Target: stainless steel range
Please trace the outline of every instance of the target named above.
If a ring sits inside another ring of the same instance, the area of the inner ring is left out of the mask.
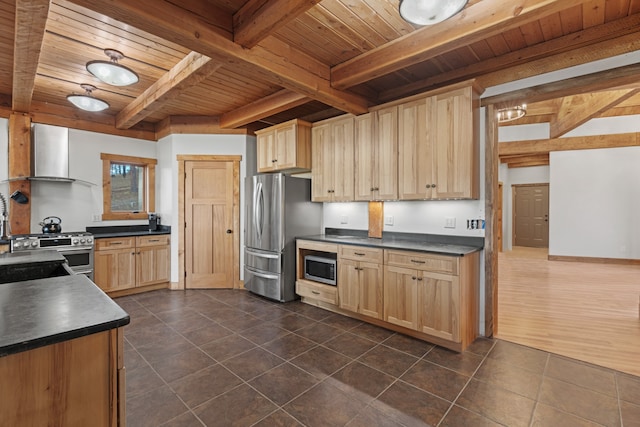
[[[94,239],[92,234],[87,232],[65,232],[57,234],[35,234],[15,235],[10,238],[11,243],[10,248],[11,252],[39,251],[40,250],[55,250],[65,257],[70,268],[76,273],[86,275],[93,281],[94,251]]]

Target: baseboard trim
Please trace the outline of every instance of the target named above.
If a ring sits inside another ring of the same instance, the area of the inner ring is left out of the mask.
[[[553,261],[576,262],[592,263],[607,264],[630,265],[640,265],[640,259],[631,259],[609,258],[585,257],[569,256],[565,256],[549,255],[547,260]]]

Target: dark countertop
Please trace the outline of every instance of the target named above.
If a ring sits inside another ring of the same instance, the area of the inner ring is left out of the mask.
[[[299,236],[298,239],[341,244],[363,246],[376,248],[404,250],[458,256],[463,256],[481,250],[484,245],[484,237],[449,236],[443,235],[383,232],[382,239],[368,237],[367,231],[359,230],[326,229],[325,234],[309,236]]]
[[[75,275],[0,284],[0,357],[108,330],[126,325],[130,322],[129,315],[91,281],[85,275]]]
[[[162,235],[171,234],[171,226],[160,226],[160,229],[155,231],[149,231],[148,225],[134,225],[132,226],[116,226],[94,227],[86,227],[86,231],[92,233],[95,239],[117,237],[145,236],[150,235]]]

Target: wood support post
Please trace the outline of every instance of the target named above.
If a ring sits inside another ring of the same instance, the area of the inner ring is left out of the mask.
[[[498,126],[493,105],[487,105],[485,109],[485,213],[485,243],[484,247],[485,263],[485,336],[492,336],[497,333],[498,283],[498,218],[495,206],[498,195]]]
[[[9,186],[10,194],[19,191],[29,198],[29,202],[25,204],[19,204],[12,200],[8,200],[9,204],[9,228],[11,234],[30,234],[31,205],[31,183],[25,178],[30,175],[31,163],[31,120],[29,114],[17,113],[12,113],[9,117],[9,127],[8,172],[10,181]]]

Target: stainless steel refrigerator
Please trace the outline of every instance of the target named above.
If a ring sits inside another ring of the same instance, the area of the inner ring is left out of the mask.
[[[295,238],[299,236],[321,234],[322,203],[311,203],[311,180],[282,174],[260,174],[246,178],[245,205],[245,222],[244,285],[249,291],[277,301],[284,302],[296,299],[295,289],[296,267],[296,251]]]

